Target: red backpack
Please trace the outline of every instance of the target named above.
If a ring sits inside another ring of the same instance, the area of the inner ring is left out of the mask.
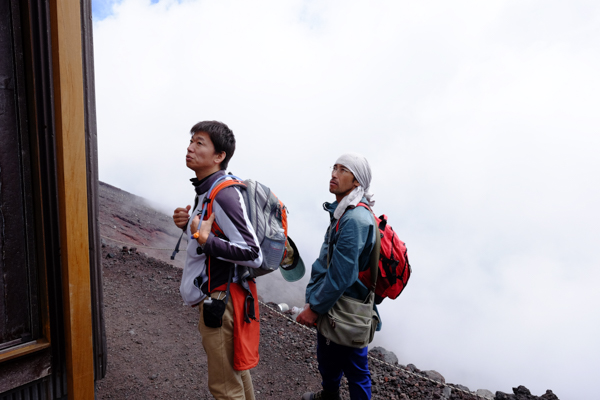
[[[384,214],[378,217],[373,214],[378,226],[381,237],[381,246],[378,273],[375,290],[376,303],[379,304],[387,297],[391,299],[397,298],[406,286],[412,271],[407,254],[407,249],[405,243],[400,240],[396,233],[388,223],[386,214]],[[365,286],[371,287],[371,269],[359,272],[359,278]],[[360,202],[357,206],[362,206],[372,211],[368,205]],[[339,227],[339,220],[336,229],[336,231]]]

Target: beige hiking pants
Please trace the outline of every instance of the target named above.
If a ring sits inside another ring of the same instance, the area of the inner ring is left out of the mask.
[[[255,400],[251,375],[249,370],[239,371],[234,370],[233,365],[233,302],[230,300],[227,305],[223,318],[223,325],[219,328],[211,328],[204,325],[202,313],[203,309],[203,302],[199,304],[200,314],[198,329],[202,337],[202,344],[207,355],[208,373],[208,382],[209,390],[216,400]],[[223,292],[212,292],[211,298],[223,298],[226,294]]]

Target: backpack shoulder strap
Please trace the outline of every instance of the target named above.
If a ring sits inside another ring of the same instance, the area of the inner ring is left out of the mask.
[[[232,175],[225,175],[216,181],[210,189],[204,199],[202,207],[201,220],[203,219],[206,212],[209,211],[206,215],[210,216],[212,212],[212,200],[215,198],[219,191],[226,187],[234,185],[241,186],[246,186],[239,178],[235,177],[231,180],[224,179],[227,177]],[[182,238],[189,224],[189,219],[188,221],[183,229],[179,239],[171,256],[171,260],[174,260],[177,254],[180,250],[179,249]],[[212,230],[215,235],[219,232],[223,233],[222,231],[215,222]],[[194,205],[192,211],[196,210],[199,200],[199,196],[196,194]],[[204,206],[208,203],[208,207]]]
[[[213,201],[219,193],[219,192],[227,187],[232,186],[237,186],[246,187],[246,184],[242,181],[234,179],[224,180],[219,183],[214,187],[210,193],[208,193],[204,201],[205,204],[207,204],[207,208],[206,212],[209,217],[212,213],[213,205]]]
[[[375,229],[376,229],[376,242],[371,252],[368,265],[371,272],[371,281],[372,285],[370,289],[373,293],[375,290],[378,273],[378,269],[380,256],[381,242],[381,236],[378,225],[376,217],[371,208],[366,204],[361,202],[356,205],[365,208],[369,210],[373,216]],[[339,229],[339,224],[342,217],[340,217],[336,224],[336,233]],[[329,266],[329,250],[327,256],[327,269]],[[342,216],[345,214],[346,210]]]
[[[369,268],[371,272],[371,281],[372,285],[370,289],[373,293],[375,290],[377,281],[379,262],[380,258],[381,242],[381,236],[375,215],[373,215],[374,220],[375,224],[374,225],[375,229],[376,241],[370,255],[369,262]]]
[[[373,213],[373,212],[370,207],[367,204],[360,202],[357,204],[357,208],[359,206],[366,208]],[[339,229],[339,226],[341,219],[346,212],[348,210],[346,209],[342,215],[338,220],[336,224],[336,233]]]
[[[370,255],[369,264],[369,268],[371,271],[371,282],[372,284],[371,291],[375,291],[376,284],[378,273],[378,269],[380,257],[381,243],[381,237],[380,228],[375,215],[369,205],[361,202],[356,205],[368,209],[371,213],[374,219],[374,225],[376,232],[376,241]]]
[[[246,185],[244,182],[237,179],[226,179],[222,178],[209,192],[205,198],[203,204],[203,208],[201,218],[202,221],[205,217],[209,217],[213,212],[213,201],[219,193],[219,192],[227,187],[234,186],[240,186],[245,187]],[[224,234],[222,230],[215,221],[212,228],[213,234]]]
[[[376,231],[376,242],[371,252],[368,265],[371,272],[371,281],[372,285],[370,290],[374,292],[375,290],[378,273],[378,269],[380,256],[381,242],[381,235],[379,231],[379,225],[377,221],[376,217],[371,208],[366,204],[362,202],[357,203],[357,207],[363,207],[369,210],[373,216],[374,220],[374,224]],[[339,228],[339,224],[341,216],[336,225],[336,232]]]

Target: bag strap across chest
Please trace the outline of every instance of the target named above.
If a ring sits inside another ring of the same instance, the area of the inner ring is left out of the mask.
[[[368,266],[371,272],[371,287],[368,289],[372,292],[376,291],[375,290],[377,281],[379,260],[380,256],[381,242],[381,236],[379,232],[378,225],[376,218],[369,206],[363,203],[359,203],[358,206],[362,206],[370,210],[373,215],[375,231],[376,241],[370,255]],[[346,209],[342,215],[338,220],[336,224],[336,234],[339,230],[339,225],[341,219],[348,209]],[[330,264],[330,252],[328,249],[327,256],[327,264],[326,268],[328,269]]]

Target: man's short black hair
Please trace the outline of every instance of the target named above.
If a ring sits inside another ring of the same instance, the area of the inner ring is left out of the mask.
[[[213,144],[216,153],[226,152],[226,156],[220,165],[220,170],[226,170],[229,161],[235,152],[235,138],[231,129],[224,123],[217,121],[203,121],[196,124],[192,127],[190,132],[192,136],[198,132],[204,132],[208,134]]]

